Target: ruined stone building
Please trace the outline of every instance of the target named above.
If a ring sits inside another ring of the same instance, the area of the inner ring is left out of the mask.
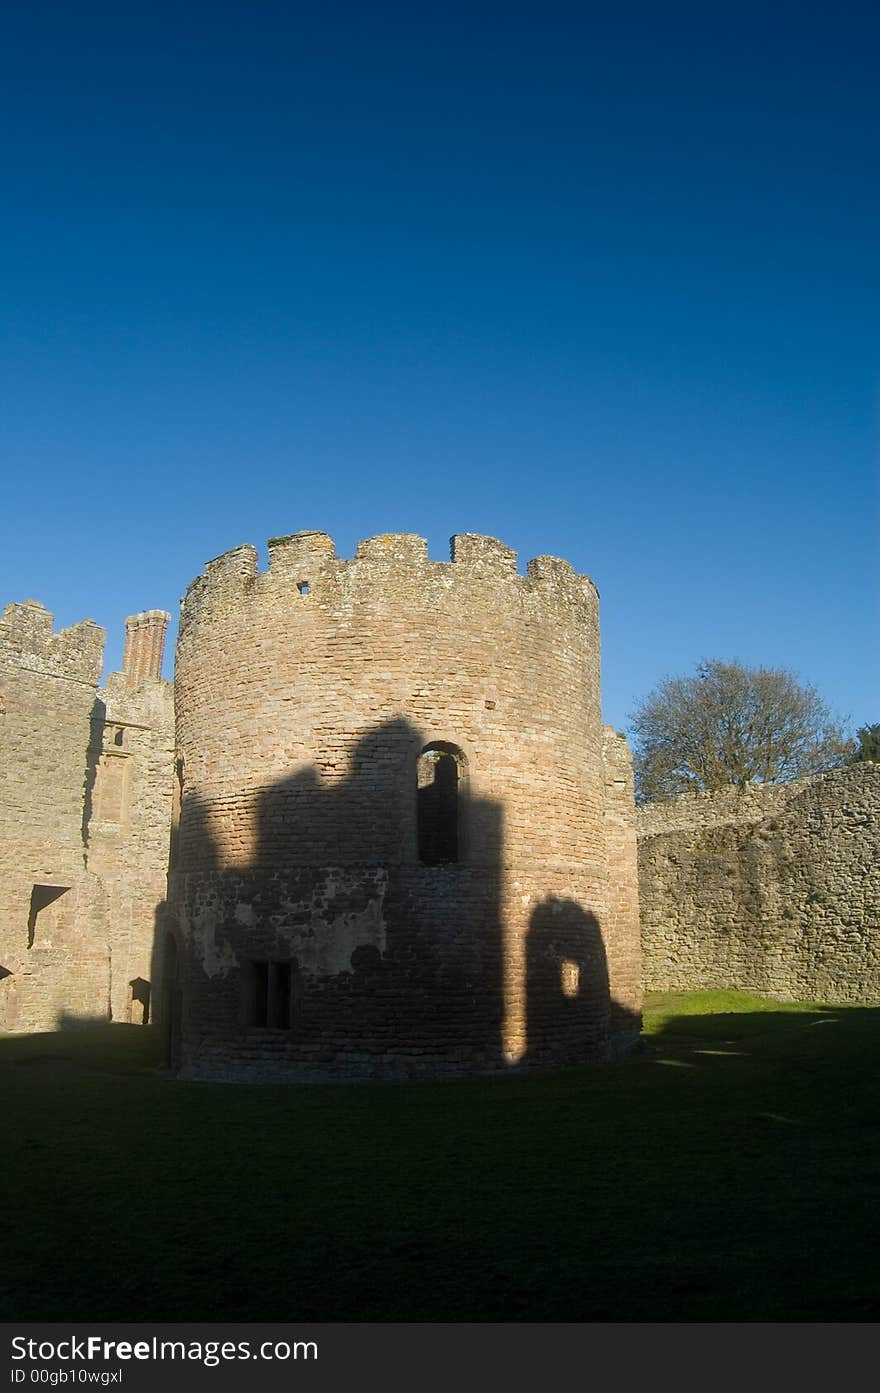
[[[168,1061],[188,1078],[299,1079],[439,1076],[606,1058],[632,1045],[640,1026],[640,961],[632,775],[627,745],[600,717],[598,599],[593,583],[556,558],[538,557],[521,576],[514,553],[493,538],[454,537],[451,562],[430,562],[422,538],[397,535],[362,541],[353,560],[339,560],[326,534],[303,533],[269,542],[269,569],[260,572],[253,547],[240,547],[208,564],[183,600],[176,672],[176,750],[170,685],[159,676],[167,614],[152,611],[128,620],[124,670],[98,689],[104,633],[90,621],[54,634],[51,614],[33,601],[6,607],[0,626],[0,691],[4,753],[0,833],[0,1030],[47,1030],[75,1021],[163,1019]]]
[[[209,563],[183,598],[174,689],[159,676],[168,614],[153,610],[127,619],[124,667],[99,687],[105,633],[90,620],[55,633],[51,614],[34,600],[6,606],[0,631],[0,1031],[39,1031],[90,1020],[162,1021],[167,1061],[186,1078],[303,1080],[442,1076],[604,1059],[629,1048],[639,1032],[642,984],[653,989],[736,988],[768,996],[836,1001],[880,1000],[880,765],[863,764],[790,784],[685,796],[639,810],[637,863],[631,763],[625,739],[600,722],[598,592],[559,558],[539,557],[520,575],[514,553],[493,538],[457,535],[449,562],[431,562],[421,537],[388,534],[360,543],[353,559],[339,559],[325,533],[306,532],[269,541],[269,568],[260,571],[254,547],[241,546]]]
[[[600,722],[598,596],[591,581],[557,558],[538,557],[519,575],[514,552],[490,537],[457,535],[449,562],[428,561],[426,543],[414,535],[386,535],[360,543],[352,560],[338,559],[328,535],[309,532],[270,540],[268,570],[259,571],[255,548],[243,545],[210,563],[183,600],[176,672],[178,805],[165,931],[165,1016],[171,1054],[184,1077],[256,1079],[393,1078],[448,1075],[606,1058],[633,1043],[640,1027],[640,967],[632,778],[626,741]]]
[[[89,620],[55,634],[52,615],[36,601],[7,605],[0,624],[0,1031],[40,1031],[86,1020],[143,1021],[149,1017],[151,984],[155,971],[155,912],[164,895],[172,796],[173,712],[171,686],[159,677],[168,614],[153,611],[127,620],[124,669],[99,690],[105,632]]]

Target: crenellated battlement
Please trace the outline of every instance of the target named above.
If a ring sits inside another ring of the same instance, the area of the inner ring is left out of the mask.
[[[316,571],[324,568],[335,560],[335,547],[332,539],[328,534],[317,531],[304,531],[293,535],[271,538],[268,543],[269,561],[269,571],[276,578],[293,580],[299,585],[310,584],[310,578]]]
[[[30,599],[23,602],[6,604],[0,617],[0,665],[22,669],[49,676],[56,676],[93,685],[100,679],[106,631],[91,620],[84,620],[76,625],[54,632],[54,615],[38,601]]]
[[[422,566],[428,563],[427,540],[415,534],[381,534],[358,542],[354,562],[366,561],[379,563],[384,566]]]
[[[460,592],[463,601],[484,581],[499,598],[506,588],[513,603],[544,603],[577,611],[585,606],[594,615],[599,592],[590,578],[575,572],[568,560],[542,555],[529,561],[525,576],[517,571],[517,553],[497,538],[472,533],[456,534],[450,540],[450,561],[431,561],[426,539],[416,534],[398,533],[381,534],[359,541],[352,559],[337,556],[332,537],[321,531],[304,531],[268,539],[268,569],[259,570],[256,547],[245,543],[207,562],[204,572],[191,583],[182,602],[181,629],[203,615],[228,614],[240,603],[259,604],[260,599],[277,606],[279,594],[287,593],[291,606],[305,597],[323,606],[363,602],[375,591],[386,608],[394,585],[402,603],[423,600],[425,604],[440,603],[446,594]]]
[[[453,564],[469,567],[474,574],[489,575],[503,574],[516,575],[517,553],[495,538],[469,533],[455,535],[451,539],[451,556]]]
[[[248,580],[256,577],[258,569],[258,555],[255,547],[250,544],[242,544],[208,561],[205,568],[204,577],[206,581],[223,582],[230,580]]]

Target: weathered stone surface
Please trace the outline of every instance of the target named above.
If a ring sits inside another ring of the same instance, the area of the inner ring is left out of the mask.
[[[851,1002],[880,1000],[880,765],[863,763],[790,784],[690,795],[646,806],[638,812],[640,895],[646,989],[662,990],[737,988],[776,998]]]
[[[89,620],[55,634],[51,614],[35,601],[6,606],[0,625],[0,1030],[50,1030],[81,1019],[144,1019],[153,972],[155,911],[164,894],[171,801],[173,720],[170,684],[145,676],[131,689],[124,675],[112,675],[104,692],[98,688],[105,632]],[[161,661],[152,612],[153,662]]]
[[[598,600],[594,585],[558,558],[538,558],[521,577],[514,553],[494,539],[469,534],[454,539],[451,563],[430,562],[423,538],[388,534],[360,543],[353,560],[337,559],[329,536],[312,532],[271,540],[269,570],[260,573],[254,548],[241,546],[209,563],[183,600],[176,674],[177,745],[182,797],[170,881],[169,949],[179,964],[179,982],[166,981],[166,1002],[181,1012],[168,1029],[180,1069],[189,1077],[318,1079],[440,1075],[602,1058],[634,1041],[640,1022],[640,970],[631,767],[624,740],[600,724]],[[457,859],[441,865],[419,861],[419,798],[425,794],[425,748],[455,761]],[[267,1023],[282,999],[285,1025]]]

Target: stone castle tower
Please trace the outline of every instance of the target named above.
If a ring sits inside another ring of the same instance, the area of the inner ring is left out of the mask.
[[[258,572],[256,550],[244,545],[210,562],[183,600],[175,682],[178,791],[165,936],[164,1014],[171,1060],[187,1077],[303,1080],[451,1075],[606,1058],[634,1042],[640,1025],[640,956],[632,779],[627,745],[600,718],[598,596],[592,582],[558,558],[538,557],[519,575],[514,553],[494,538],[455,536],[450,563],[431,562],[421,537],[389,534],[360,543],[353,560],[339,560],[324,533],[306,532],[269,541],[269,570]]]

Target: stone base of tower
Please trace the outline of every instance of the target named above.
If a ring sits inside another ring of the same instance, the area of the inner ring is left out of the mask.
[[[639,1002],[615,978],[620,951],[606,913],[607,882],[560,868],[556,874],[500,867],[338,867],[190,874],[176,886],[173,923],[179,974],[180,1019],[172,1064],[182,1078],[256,1082],[313,1082],[442,1078],[568,1066],[608,1060],[632,1049],[640,1030]]]

